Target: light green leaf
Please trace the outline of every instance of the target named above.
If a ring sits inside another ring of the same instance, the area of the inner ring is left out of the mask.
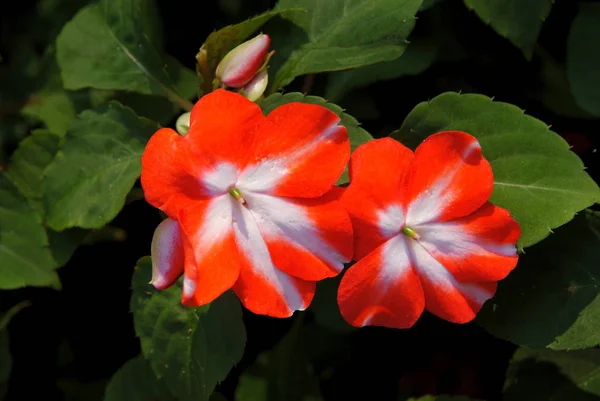
[[[592,228],[600,226],[600,217],[587,211],[579,215],[572,221],[558,230],[543,242],[527,250],[526,254],[521,255],[518,266],[506,279],[499,283],[499,288],[495,297],[487,303],[477,317],[477,322],[492,334],[520,345],[558,349],[576,349],[597,346],[600,342],[600,263],[600,239]]]
[[[495,181],[494,190],[490,202],[508,209],[521,226],[521,236],[518,244],[521,249],[543,240],[553,229],[571,220],[575,213],[597,202],[600,197],[600,189],[584,170],[583,162],[569,149],[567,142],[550,130],[546,124],[532,117],[525,115],[522,110],[510,104],[494,101],[486,96],[448,92],[416,106],[406,119],[401,128],[391,135],[406,145],[414,148],[430,134],[450,130],[464,131],[476,137],[482,146],[484,156],[491,162]]]
[[[503,401],[540,400],[565,401],[600,401],[600,350],[596,349],[581,351],[555,351],[544,349],[532,349],[521,347],[515,354],[509,366],[505,383]]]
[[[97,4],[93,4],[81,9],[73,19],[65,25],[57,39],[57,58],[62,74],[65,89],[78,89],[88,87],[103,89],[127,90],[149,95],[164,95],[184,109],[191,109],[191,104],[188,100],[196,91],[195,74],[172,58],[163,54],[160,27],[156,6],[152,0],[102,0]]]
[[[306,96],[297,92],[293,92],[284,95],[277,93],[268,97],[258,104],[266,116],[278,106],[292,102],[300,102],[312,104],[317,104],[325,107],[337,114],[341,119],[341,124],[347,129],[352,150],[373,138],[369,133],[362,128],[356,119],[349,115],[344,113],[341,107],[332,103],[328,103],[325,99],[315,96]],[[345,171],[336,184],[348,183],[349,177]]]
[[[10,181],[6,174],[1,174],[0,180],[0,289],[13,289],[28,286],[51,286],[60,287],[58,276],[55,271],[55,265],[48,246],[48,240],[42,223],[41,216],[31,206],[27,200]]]
[[[578,105],[586,111],[600,117],[600,55],[597,50],[598,43],[597,39],[600,35],[600,4],[582,2],[579,4],[580,10],[572,24],[567,46],[567,73],[573,94]]]
[[[383,62],[351,70],[331,73],[329,76],[325,94],[325,98],[333,102],[338,101],[347,93],[354,89],[366,86],[374,82],[394,79],[406,75],[417,75],[426,70],[434,61],[437,51],[437,46],[432,40],[420,40],[409,44],[404,54],[394,61]]]
[[[97,110],[84,111],[71,125],[66,135],[64,144],[47,170],[43,188],[46,213],[46,222],[49,227],[59,231],[70,227],[99,228],[114,218],[124,205],[126,196],[141,173],[141,157],[147,140],[158,129],[158,125],[146,119],[138,117],[129,109],[122,106],[115,101]]]
[[[241,359],[245,346],[246,336],[240,304],[232,293],[227,292],[210,304],[199,308],[188,307],[181,305],[182,280],[167,290],[157,291],[149,283],[151,276],[151,261],[149,257],[140,259],[132,280],[133,292],[131,302],[135,331],[140,338],[142,351],[158,377],[163,379],[178,401],[207,401],[218,382],[225,378],[234,364]]]
[[[396,59],[405,51],[406,39],[414,26],[415,16],[423,0],[279,0],[276,6],[276,10],[292,7],[301,7],[309,12],[285,12],[281,15],[293,24],[280,25],[280,30],[273,32],[273,47],[276,51],[272,64],[274,72],[270,93],[287,85],[296,77],[304,74],[344,70]]]
[[[155,400],[166,401],[175,400],[163,381],[157,378],[147,361],[139,356],[126,362],[111,378],[105,390],[104,401],[150,401]]]
[[[531,59],[532,53],[543,23],[549,14],[551,10],[554,0],[464,0],[465,5],[476,13],[482,21],[491,26],[500,35],[510,40],[513,44],[521,49],[527,59]]]

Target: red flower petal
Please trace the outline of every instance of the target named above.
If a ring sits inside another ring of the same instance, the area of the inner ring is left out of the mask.
[[[343,263],[349,262],[352,257],[352,226],[347,213],[335,198],[336,194],[331,192],[321,197],[313,199],[291,198],[280,198],[262,194],[248,194],[246,200],[264,238],[274,264],[278,268],[293,276],[310,281],[315,281],[334,276],[343,270]]]
[[[275,317],[290,317],[295,310],[304,310],[311,303],[315,289],[315,283],[302,280],[293,277],[275,267],[273,263],[266,244],[261,234],[255,217],[249,209],[237,203],[233,209],[233,217],[236,239],[245,260],[241,265],[239,278],[235,284],[233,289],[246,308],[255,313],[269,315]]]
[[[412,151],[390,137],[371,141],[358,147],[351,157],[349,170],[350,174],[351,184],[344,192],[340,199],[350,214],[355,235],[354,252],[354,258],[358,260],[365,256],[398,232],[384,232],[380,225],[380,211],[395,206],[399,221],[398,231],[403,226],[405,213],[402,207],[402,185],[413,157]]]
[[[248,156],[248,150],[253,140],[256,129],[265,119],[258,106],[241,95],[223,90],[218,90],[198,101],[192,110],[190,128],[186,136],[181,136],[171,129],[163,128],[154,134],[147,145],[142,158],[142,171],[141,180],[147,201],[154,206],[161,209],[171,218],[176,218],[178,211],[191,201],[215,195],[215,189],[210,182],[199,183],[199,177],[210,175],[220,179],[220,172],[228,166],[235,169],[240,170],[244,167]],[[213,180],[223,186],[222,180]]]
[[[251,150],[249,165],[239,178],[243,185],[241,189],[287,197],[317,197],[330,190],[342,173],[348,161],[350,153],[350,146],[346,128],[338,125],[340,119],[336,114],[321,106],[294,102],[278,107],[269,114],[266,121],[257,132],[255,141]]]
[[[471,321],[476,315],[485,301],[493,297],[496,287],[496,282],[472,283],[466,283],[458,282],[447,269],[431,256],[426,249],[414,240],[408,240],[411,255],[420,278],[425,296],[425,309],[443,319],[456,323],[465,323]]]
[[[497,281],[507,276],[517,264],[518,258],[515,245],[520,235],[520,229],[518,223],[511,218],[507,210],[497,207],[490,203],[486,204],[469,216],[447,222],[427,224],[419,227],[418,232],[421,236],[420,242],[438,262],[451,272],[458,281],[468,282],[491,281]]]
[[[483,158],[480,145],[474,137],[463,132],[449,131],[432,135],[425,140],[416,150],[406,185],[407,201],[407,225],[412,226],[434,221],[445,221],[461,217],[473,212],[483,205],[489,198],[493,189],[493,177],[492,170],[488,162]]]
[[[183,304],[191,306],[200,306],[211,302],[227,290],[231,288],[238,278],[241,266],[246,261],[241,255],[235,239],[232,224],[232,209],[233,199],[228,195],[223,195],[208,201],[196,201],[193,206],[180,211],[180,224],[184,233],[185,259],[183,298]]]
[[[352,325],[357,327],[371,325],[395,328],[409,328],[417,321],[423,311],[425,302],[420,280],[415,271],[408,253],[407,239],[401,236],[396,236],[382,245],[348,269],[341,281],[338,291],[338,303],[343,317]]]
[[[184,251],[180,228],[178,222],[167,218],[158,225],[153,236],[151,247],[152,271],[152,277],[151,284],[156,288],[160,290],[170,287],[183,273],[184,265]]]

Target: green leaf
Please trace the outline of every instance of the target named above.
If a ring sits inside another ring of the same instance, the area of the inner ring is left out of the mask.
[[[522,110],[510,104],[494,101],[486,96],[448,92],[441,95],[428,102],[418,104],[405,120],[401,128],[391,135],[413,149],[430,134],[450,130],[464,131],[476,137],[482,146],[484,155],[492,165],[495,182],[494,190],[490,202],[508,209],[521,226],[521,236],[518,244],[520,248],[528,247],[544,239],[553,229],[571,220],[575,213],[597,202],[600,196],[598,185],[584,171],[583,163],[569,148],[567,142],[550,130],[546,124],[532,117],[525,115]]]
[[[600,255],[600,238],[592,229],[600,224],[600,218],[592,213],[584,212],[576,217],[573,221],[559,229],[543,242],[527,250],[526,254],[521,256],[517,268],[504,280],[499,283],[499,288],[495,298],[486,303],[476,321],[492,334],[520,345],[558,349],[575,349],[595,346],[600,344]]]
[[[55,271],[55,265],[48,246],[48,240],[39,214],[31,206],[27,200],[3,173],[0,177],[0,258],[2,265],[0,272],[0,289],[13,289],[28,286],[47,286],[60,287],[58,277]]]
[[[157,400],[164,401],[175,400],[163,381],[158,379],[147,361],[140,357],[136,357],[126,362],[111,378],[105,390],[104,401],[146,401]]]
[[[45,213],[42,199],[43,195],[42,189],[46,168],[51,163],[59,149],[61,138],[46,129],[33,130],[31,135],[23,140],[12,156],[11,162],[8,168],[8,176],[30,203],[43,220]],[[67,262],[86,234],[85,230],[75,228],[61,232],[46,229],[50,247],[57,266],[63,266]]]
[[[405,52],[397,60],[379,63],[360,68],[333,73],[329,76],[325,94],[325,98],[333,102],[338,101],[347,93],[354,89],[366,86],[372,83],[379,81],[391,80],[406,75],[417,75],[426,70],[434,61],[437,51],[437,45],[430,40],[420,40],[409,44]]]
[[[287,85],[296,77],[304,74],[344,70],[396,59],[405,51],[406,39],[414,26],[415,16],[423,0],[279,0],[276,6],[276,10],[292,7],[301,7],[309,12],[285,12],[281,15],[292,23],[281,27],[280,32],[273,32],[273,47],[276,51],[272,64],[275,73],[270,90],[271,93]]]
[[[442,1],[443,0],[423,0],[423,1],[419,10],[422,11],[426,10],[434,6],[438,3]]]
[[[567,73],[573,94],[578,105],[587,112],[600,116],[600,55],[597,51],[597,39],[600,35],[600,3],[579,3],[580,10],[572,24],[567,46]]]
[[[115,217],[124,205],[126,196],[141,173],[141,157],[147,140],[158,129],[158,125],[146,119],[138,117],[129,109],[116,102],[112,102],[96,110],[85,111],[71,125],[66,135],[64,144],[47,170],[43,188],[46,213],[46,222],[49,227],[59,231],[69,227],[100,228]]]
[[[339,106],[328,102],[323,98],[315,96],[306,96],[301,93],[295,92],[283,95],[279,93],[274,94],[268,97],[258,104],[266,116],[278,106],[292,102],[300,102],[312,104],[317,104],[325,107],[337,114],[341,119],[341,124],[347,129],[352,150],[373,138],[369,133],[362,128],[356,119],[342,111],[344,110]],[[347,183],[349,179],[346,171],[337,182],[337,185]]]
[[[164,95],[184,109],[191,109],[191,104],[188,100],[196,91],[196,81],[194,73],[163,53],[156,4],[151,0],[102,0],[97,4],[92,4],[80,10],[71,21],[66,24],[57,39],[57,58],[65,88],[70,89],[78,89],[88,87],[131,91],[149,95]]]
[[[600,401],[600,349],[570,352],[539,349],[531,349],[523,347],[515,353],[509,367],[505,384],[503,401],[540,400],[565,401]]]
[[[179,401],[201,401],[208,400],[217,383],[225,378],[234,364],[241,359],[245,347],[246,335],[239,302],[231,292],[227,292],[210,304],[199,308],[186,307],[181,304],[182,280],[167,290],[157,291],[149,283],[151,276],[151,261],[149,257],[140,259],[132,280],[133,292],[131,302],[135,331],[140,338],[142,351],[158,377],[163,379],[172,392]]]
[[[521,49],[527,59],[531,59],[532,53],[544,21],[550,13],[554,0],[464,0],[465,5],[476,13],[482,21],[491,26],[500,35],[510,40],[513,44]]]
[[[40,89],[30,96],[26,106],[21,111],[21,113],[42,121],[48,130],[60,136],[64,136],[69,124],[75,117],[75,108],[70,98],[64,90],[59,68],[56,60],[55,53],[52,51],[44,57],[44,64],[46,68],[42,73],[44,82]]]
[[[317,401],[322,399],[317,379],[307,356],[303,334],[303,315],[299,315],[295,320],[291,329],[272,350],[259,355],[255,364],[248,369],[240,378],[240,382],[236,390],[236,401]]]

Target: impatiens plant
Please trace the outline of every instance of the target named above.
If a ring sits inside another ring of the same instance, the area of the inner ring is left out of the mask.
[[[600,400],[600,220],[596,131],[600,114],[600,60],[594,51],[600,18],[598,5],[586,1],[398,0],[309,0],[184,2],[152,0],[36,1],[31,13],[3,8],[0,74],[0,401],[38,398],[68,400],[212,401],[451,400]]]

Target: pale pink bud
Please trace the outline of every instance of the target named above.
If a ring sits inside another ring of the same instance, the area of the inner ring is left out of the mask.
[[[268,74],[267,69],[264,69],[254,76],[250,82],[249,82],[243,87],[242,92],[245,97],[254,102],[260,98],[265,91],[267,87],[268,83]]]
[[[150,283],[156,288],[160,290],[164,289],[172,285],[179,277],[183,273],[184,265],[183,239],[181,237],[181,230],[177,221],[167,218],[158,225],[153,236],[151,246],[152,270],[152,279]]]
[[[267,54],[270,44],[270,39],[268,35],[264,34],[260,34],[254,38],[241,44],[229,52],[221,61],[217,67],[216,71],[216,75],[225,85],[235,88],[240,88],[247,84],[257,73],[263,64]]]

